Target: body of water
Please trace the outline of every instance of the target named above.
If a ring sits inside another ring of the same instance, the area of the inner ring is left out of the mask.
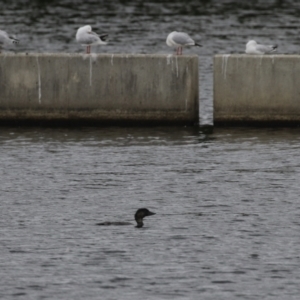
[[[299,149],[300,136],[298,128],[282,129],[254,128],[216,128],[208,132],[196,127],[179,127],[129,128],[113,127],[64,129],[60,128],[0,128],[0,185],[0,299],[169,299],[298,299],[300,292],[300,254]],[[298,53],[300,46],[298,31],[300,4],[296,1],[151,1],[5,1],[0,4],[0,27],[22,40],[16,50],[23,52],[80,52],[85,50],[74,41],[78,26],[89,24],[99,33],[109,32],[110,43],[93,51],[109,53],[172,53],[165,43],[167,34],[174,30],[187,32],[204,47],[184,50],[185,53],[199,54],[201,113],[201,124],[212,124],[212,56],[217,53],[243,53],[247,40],[254,39],[262,43],[278,43],[278,53]],[[134,227],[134,212],[141,207],[146,207],[157,214],[145,219],[145,226],[140,229]],[[133,224],[126,226],[95,226],[103,221],[127,221]]]

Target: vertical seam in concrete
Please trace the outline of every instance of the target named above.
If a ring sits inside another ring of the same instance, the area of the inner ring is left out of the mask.
[[[224,54],[222,57],[222,71],[225,81],[226,79],[227,67],[228,59],[230,56],[230,54]]]
[[[259,66],[261,67],[262,66],[262,62],[264,55],[261,55],[260,58]]]
[[[170,60],[172,56],[172,54],[168,54],[167,57],[167,65],[170,65]]]
[[[90,55],[90,86],[92,86],[92,58]]]
[[[189,72],[189,68],[187,63],[186,65],[186,69],[185,67],[186,71],[186,75],[185,75],[188,79]],[[187,113],[187,108],[188,104],[187,106],[188,98],[186,94],[185,99],[185,110]],[[188,91],[192,90],[192,86],[190,87],[188,87]],[[190,81],[188,80],[186,81],[192,83],[192,79]],[[190,75],[193,76],[193,74]]]
[[[41,80],[40,71],[40,67],[39,63],[38,56],[36,56],[37,67],[38,73],[38,94],[39,104],[41,104]]]
[[[185,98],[185,110],[187,113],[187,95]]]
[[[271,55],[272,62],[272,66],[274,63],[274,57],[275,59],[274,55]]]
[[[111,57],[111,64],[113,67],[113,62],[114,54],[112,54]]]

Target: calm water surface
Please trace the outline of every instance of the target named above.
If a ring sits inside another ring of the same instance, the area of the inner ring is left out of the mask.
[[[139,128],[104,127],[100,128],[54,129],[30,128],[0,128],[0,190],[0,299],[245,299],[299,299],[300,289],[300,190],[299,129],[233,128],[215,128],[212,133],[196,128],[173,127]],[[0,27],[17,36],[22,41],[16,50],[22,52],[79,52],[84,50],[74,40],[76,29],[81,25],[90,24],[99,32],[108,32],[111,37],[109,45],[93,51],[109,53],[171,53],[164,41],[167,35],[172,30],[187,31],[204,45],[201,49],[191,49],[184,52],[199,54],[201,113],[201,124],[212,124],[212,55],[216,53],[242,53],[247,40],[251,38],[267,43],[277,42],[280,53],[298,53],[300,48],[299,27],[300,3],[296,1],[174,1],[170,2],[116,1],[2,1],[0,5]],[[158,214],[145,219],[145,227],[139,230],[134,227],[133,215],[138,207],[147,207]],[[99,227],[94,224],[105,221],[130,221],[132,226]]]

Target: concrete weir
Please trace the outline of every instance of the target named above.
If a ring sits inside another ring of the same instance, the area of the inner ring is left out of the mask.
[[[300,55],[230,55],[216,55],[214,58],[214,125],[226,124],[231,125],[253,125],[266,124],[279,125],[300,124],[300,86],[299,82],[300,74]]]
[[[149,55],[105,54],[58,54],[0,54],[0,123],[15,122],[80,123],[111,123],[188,124],[198,123],[199,110],[198,71],[198,56]]]

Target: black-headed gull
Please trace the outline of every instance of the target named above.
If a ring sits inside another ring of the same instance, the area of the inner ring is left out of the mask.
[[[86,46],[86,53],[90,54],[91,45],[105,45],[107,44],[108,34],[103,34],[99,36],[99,35],[92,31],[92,29],[90,25],[86,25],[86,26],[81,27],[77,30],[76,37],[76,41],[84,46]]]
[[[250,40],[246,45],[246,51],[245,49],[246,54],[262,54],[271,53],[277,50],[277,45],[265,45],[259,44],[254,40]]]
[[[168,35],[166,42],[166,44],[170,47],[176,48],[176,53],[177,55],[182,54],[182,48],[186,46],[197,46],[201,47],[201,45],[195,42],[187,33],[174,31]]]
[[[7,46],[12,44],[16,44],[19,43],[19,40],[13,37],[8,35],[6,31],[0,30],[0,53],[1,51],[3,46]]]

